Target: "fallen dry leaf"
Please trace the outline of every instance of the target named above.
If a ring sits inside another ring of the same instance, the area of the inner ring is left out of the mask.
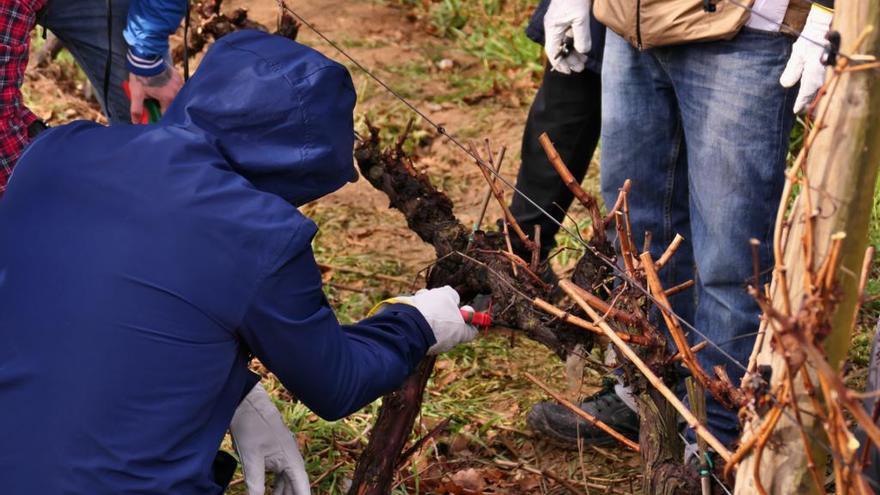
[[[453,483],[466,490],[473,492],[481,493],[486,488],[486,483],[481,472],[472,468],[468,468],[454,473],[451,478]]]

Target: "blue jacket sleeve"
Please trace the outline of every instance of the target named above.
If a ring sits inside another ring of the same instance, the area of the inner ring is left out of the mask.
[[[418,310],[408,305],[390,305],[377,315],[352,325],[340,325],[323,293],[320,272],[311,250],[307,249],[292,256],[263,281],[246,315],[240,331],[245,342],[269,370],[276,374],[287,389],[321,417],[333,420],[349,415],[375,399],[398,388],[413,371],[435,340],[429,325]]]
[[[138,75],[147,76],[156,75],[164,70],[165,63],[163,58],[169,50],[168,37],[176,31],[186,11],[186,0],[131,0],[129,7],[127,23],[123,33],[129,48],[127,56],[127,64],[129,71]]]

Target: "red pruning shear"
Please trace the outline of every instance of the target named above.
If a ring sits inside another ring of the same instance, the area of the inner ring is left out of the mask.
[[[161,117],[161,108],[158,100],[151,98],[144,99],[144,111],[142,115],[140,124],[151,124],[159,121]],[[122,87],[127,98],[131,101],[131,96],[130,87],[128,81],[122,81]]]
[[[486,333],[488,332],[488,328],[492,326],[491,307],[491,301],[487,312],[481,312],[470,309],[466,309],[464,308],[460,309],[460,313],[466,324],[469,324]]]
[[[492,323],[492,319],[490,314],[486,312],[479,312],[465,309],[461,309],[460,312],[466,323],[478,328],[483,329],[490,327]]]

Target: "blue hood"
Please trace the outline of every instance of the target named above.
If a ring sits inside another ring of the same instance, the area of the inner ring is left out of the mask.
[[[202,135],[219,148],[235,171],[246,178],[257,188],[277,195],[298,206],[330,193],[357,179],[353,158],[354,133],[353,116],[356,95],[347,69],[312,49],[287,39],[251,30],[245,30],[223,37],[211,47],[193,77],[187,82],[161,120],[159,125],[178,126]]]

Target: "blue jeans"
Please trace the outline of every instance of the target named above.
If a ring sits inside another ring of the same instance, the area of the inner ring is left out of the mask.
[[[104,107],[104,83],[108,49],[107,0],[49,0],[38,21],[43,26],[57,36],[67,50],[71,53],[86,75],[95,89],[104,112],[111,124],[130,123],[129,103],[121,87],[122,82],[128,78],[128,73],[125,63],[125,57],[128,47],[122,34],[127,22],[129,0],[112,0],[111,55],[108,103],[109,109]]]
[[[652,232],[651,254],[657,259],[678,232],[687,240],[660,274],[666,288],[696,278],[695,291],[686,291],[672,298],[673,309],[742,364],[747,363],[759,322],[759,309],[745,289],[754,273],[749,239],[761,240],[760,261],[762,272],[772,266],[772,230],[783,184],[788,138],[795,118],[792,111],[797,88],[785,90],[778,81],[791,52],[792,40],[782,34],[745,29],[732,40],[657,48],[640,52],[609,30],[604,53],[601,179],[605,204],[613,204],[625,179],[633,180],[629,199],[632,225],[637,247],[642,245],[644,232]],[[739,430],[735,411],[728,411],[709,397],[707,407],[709,427],[723,442],[731,444]],[[743,370],[710,346],[698,353],[699,362],[711,373],[712,366],[723,365],[738,386]],[[703,339],[691,333],[692,344]]]

